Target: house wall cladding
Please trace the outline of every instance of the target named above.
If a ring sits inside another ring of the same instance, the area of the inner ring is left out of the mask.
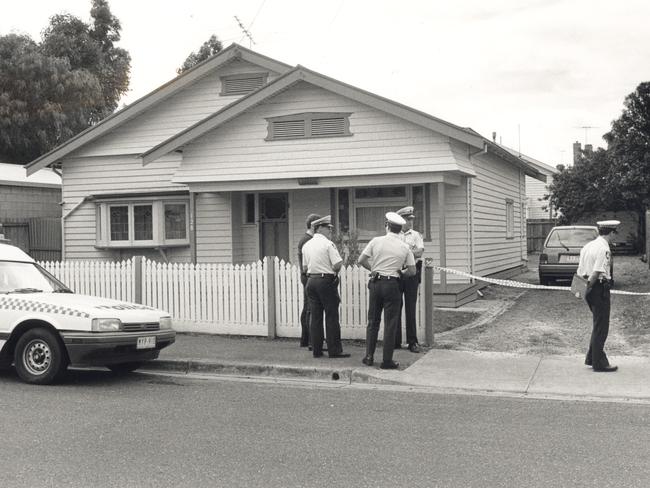
[[[75,156],[82,157],[104,155],[131,154],[139,154],[235,101],[239,96],[220,96],[221,86],[221,76],[253,72],[267,72],[267,70],[243,61],[234,61],[198,80],[178,93],[147,111],[91,144],[78,151]],[[269,72],[268,83],[277,78],[278,73]]]
[[[220,192],[218,193],[200,193],[196,195],[196,250],[198,263],[232,263],[234,259],[233,250],[233,232],[231,198],[231,192]]]
[[[526,218],[531,219],[548,219],[552,218],[548,209],[549,203],[547,200],[543,200],[543,198],[548,192],[547,186],[548,184],[527,176],[526,181],[527,209],[527,213]],[[547,176],[548,181],[552,180],[552,176]],[[545,209],[542,207],[548,207]]]
[[[474,157],[474,166],[478,176],[471,181],[473,222],[474,258],[474,272],[480,275],[486,275],[522,265],[526,254],[525,217],[520,210],[525,200],[525,177],[520,169],[502,162],[491,156]],[[514,201],[514,211],[513,239],[506,238],[506,198]]]
[[[94,157],[67,159],[63,165],[63,189],[64,241],[64,251],[65,259],[106,259],[111,260],[127,258],[135,254],[144,255],[153,259],[162,259],[156,250],[134,250],[100,249],[95,248],[97,227],[96,218],[96,205],[94,201],[86,201],[75,209],[77,205],[90,195],[142,192],[143,188],[150,192],[155,191],[184,190],[186,186],[171,183],[171,176],[180,164],[180,157],[176,152],[145,167],[133,156]],[[170,248],[167,253],[169,259],[184,262],[191,260],[189,248]]]
[[[336,176],[439,171],[456,169],[456,163],[447,137],[307,83],[302,82],[199,138],[184,148],[182,165],[177,175],[177,181],[220,181],[295,178],[303,175]],[[267,117],[315,111],[332,112],[351,112],[350,123],[351,136],[288,140],[267,141]]]
[[[0,185],[0,223],[5,220],[10,219],[15,222],[18,219],[27,219],[35,217],[61,217],[61,208],[59,204],[62,198],[60,189],[36,187],[4,185]]]

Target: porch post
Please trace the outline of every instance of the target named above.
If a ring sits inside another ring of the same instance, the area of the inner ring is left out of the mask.
[[[441,182],[437,184],[438,194],[439,224],[439,241],[440,267],[446,267],[446,226],[445,183]],[[441,270],[440,277],[441,290],[443,293],[447,291],[446,287],[447,285],[446,276],[446,272],[442,271]]]
[[[646,210],[645,215],[645,232],[646,240],[645,251],[646,259],[648,263],[648,264],[650,268],[650,214],[650,210]]]

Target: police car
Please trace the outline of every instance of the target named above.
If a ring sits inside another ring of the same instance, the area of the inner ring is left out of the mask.
[[[69,365],[82,366],[105,366],[117,373],[127,373],[136,369],[148,360],[157,359],[160,350],[175,342],[175,333],[171,328],[171,318],[168,313],[143,305],[90,296],[76,294],[41,267],[29,256],[17,247],[0,242],[0,365],[7,367],[13,363],[19,377],[27,383],[48,384],[62,377]]]

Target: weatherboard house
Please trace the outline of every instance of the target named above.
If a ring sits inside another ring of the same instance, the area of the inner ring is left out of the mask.
[[[418,218],[416,226],[425,236],[426,258],[447,267],[482,276],[515,274],[526,262],[526,175],[544,181],[545,177],[531,161],[507,151],[469,128],[464,128],[302,67],[290,66],[234,44],[25,166],[29,174],[49,165],[62,169],[64,259],[118,260],[137,255],[173,262],[198,262],[247,263],[269,255],[295,261],[297,243],[304,232],[305,216],[310,213],[331,214],[338,233],[356,230],[361,244],[384,231],[384,213],[408,205],[414,205]],[[442,302],[455,305],[472,298],[474,285],[464,276],[435,274]]]

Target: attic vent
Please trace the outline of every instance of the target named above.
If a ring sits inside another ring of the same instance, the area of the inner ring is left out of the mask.
[[[305,137],[305,125],[304,120],[298,120],[296,121],[280,121],[272,122],[272,128],[273,134],[275,139],[296,138],[301,138]]]
[[[349,128],[349,119],[350,113],[302,113],[298,114],[268,118],[268,134],[266,140],[291,139],[347,136],[351,135]]]
[[[337,118],[317,119],[313,119],[311,126],[311,133],[313,137],[322,136],[341,136],[346,134],[346,119],[343,117],[335,117]]]
[[[225,76],[221,78],[222,88],[221,95],[244,95],[252,92],[263,86],[266,82],[267,78],[267,74],[249,74],[245,75],[237,75]]]

